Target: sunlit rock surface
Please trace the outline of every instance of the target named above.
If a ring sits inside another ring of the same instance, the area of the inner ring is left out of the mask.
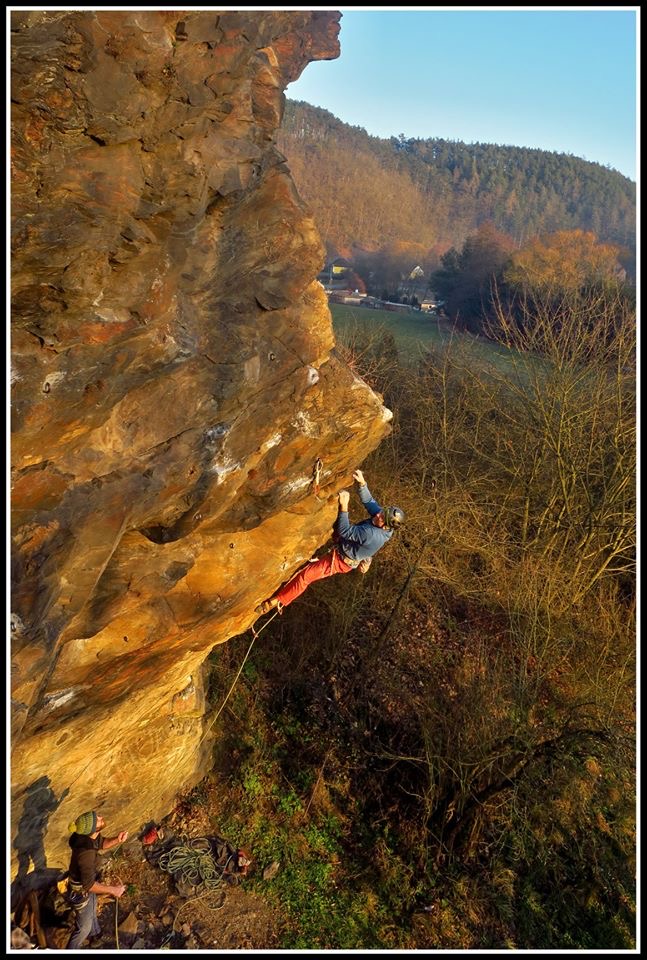
[[[20,875],[36,867],[67,867],[67,823],[85,809],[101,808],[111,828],[137,830],[168,812],[176,792],[203,776],[217,731],[204,711],[203,664],[212,647],[249,629],[257,603],[273,592],[329,535],[338,489],[387,432],[389,415],[377,397],[335,357],[330,316],[322,286],[314,280],[323,263],[322,243],[275,144],[287,84],[312,60],[338,57],[339,14],[332,12],[97,12],[14,12],[12,16],[12,662],[12,837]],[[323,461],[319,499],[311,483],[317,457]]]

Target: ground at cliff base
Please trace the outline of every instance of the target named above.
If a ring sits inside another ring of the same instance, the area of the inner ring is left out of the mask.
[[[107,896],[99,898],[98,914],[102,932],[83,946],[83,950],[113,951],[118,948],[128,950],[156,950],[162,948],[173,950],[202,950],[271,949],[277,947],[277,920],[266,902],[239,886],[227,887],[222,895],[194,899],[181,897],[174,892],[170,877],[144,860],[136,849],[127,853],[119,862],[119,876],[128,889],[118,902],[118,927],[115,931],[115,899]],[[69,936],[69,929],[47,929],[45,931],[49,947],[63,950]]]
[[[83,946],[83,950],[193,950],[275,949],[278,945],[280,920],[265,900],[240,885],[225,885],[209,895],[195,898],[180,896],[170,875],[151,864],[145,857],[145,848],[138,842],[129,842],[107,861],[103,870],[103,882],[122,882],[127,889],[118,902],[117,931],[115,927],[115,899],[108,896],[99,896],[98,915],[102,933]],[[196,837],[213,834],[213,828],[202,810],[196,809],[188,819],[186,813],[169,818],[173,829],[187,836]],[[49,947],[63,949],[69,937],[69,929],[45,929]]]

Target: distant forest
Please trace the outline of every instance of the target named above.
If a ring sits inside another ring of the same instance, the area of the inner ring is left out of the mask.
[[[636,257],[636,184],[615,170],[569,155],[521,147],[478,143],[470,144],[437,138],[414,139],[401,136],[384,139],[371,136],[362,128],[343,123],[327,111],[300,101],[287,100],[283,123],[278,135],[278,148],[285,154],[300,195],[310,206],[329,253],[349,251],[354,247],[372,251],[393,243],[416,244],[437,259],[450,248],[458,248],[486,222],[506,235],[520,248],[537,236],[561,231],[580,230],[593,232],[601,242],[624,247],[630,261]]]

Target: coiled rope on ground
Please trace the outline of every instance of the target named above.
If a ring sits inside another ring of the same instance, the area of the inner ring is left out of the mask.
[[[178,880],[202,890],[197,896],[186,900],[178,910],[173,923],[173,932],[177,929],[180,913],[190,903],[201,901],[206,908],[213,912],[222,908],[225,901],[225,890],[221,889],[221,896],[218,903],[210,907],[206,901],[224,885],[224,874],[232,858],[230,855],[223,866],[219,865],[214,858],[209,840],[205,838],[193,838],[182,844],[179,844],[160,856],[158,866],[163,870],[172,874]]]
[[[176,879],[195,887],[203,886],[208,890],[214,890],[222,885],[225,871],[231,859],[230,856],[224,866],[220,866],[214,859],[210,843],[207,838],[193,838],[182,844],[177,845],[160,856],[158,864],[161,869],[172,874]]]

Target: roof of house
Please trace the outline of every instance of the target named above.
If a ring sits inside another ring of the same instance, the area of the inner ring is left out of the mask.
[[[337,257],[327,262],[326,267],[323,269],[327,269],[333,266],[337,266],[350,268],[353,265],[349,261],[342,257]]]

